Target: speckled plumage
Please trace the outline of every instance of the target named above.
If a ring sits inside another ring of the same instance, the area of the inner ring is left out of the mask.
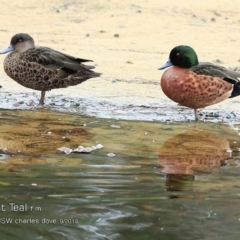
[[[197,55],[193,49],[187,46],[178,46],[173,49],[170,54],[170,60],[158,69],[163,69],[170,66],[172,66],[164,72],[161,78],[161,87],[166,96],[172,100],[184,106],[194,109],[196,121],[198,118],[197,109],[218,103],[228,98],[240,95],[240,82],[238,78],[240,78],[240,73],[209,63],[198,63]]]
[[[23,86],[37,90],[42,91],[40,102],[42,106],[44,103],[44,99],[45,91],[47,91],[58,88],[63,88],[79,84],[90,78],[100,77],[100,73],[97,73],[89,69],[94,68],[94,67],[84,65],[83,62],[91,62],[91,60],[76,58],[66,54],[59,52],[47,47],[36,47],[33,38],[27,34],[21,33],[12,37],[10,46],[5,50],[0,53],[10,52],[4,60],[4,69],[8,76]]]

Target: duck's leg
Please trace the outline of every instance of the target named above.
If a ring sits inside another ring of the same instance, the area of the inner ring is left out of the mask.
[[[44,105],[44,99],[46,91],[41,91],[41,97],[39,103],[39,105]]]
[[[197,109],[194,109],[195,117],[195,121],[198,121],[200,116],[199,115]]]

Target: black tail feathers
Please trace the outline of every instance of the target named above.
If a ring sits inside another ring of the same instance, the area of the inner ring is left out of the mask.
[[[235,97],[240,95],[240,82],[235,82],[237,83],[233,84],[233,90],[230,97],[231,98]]]

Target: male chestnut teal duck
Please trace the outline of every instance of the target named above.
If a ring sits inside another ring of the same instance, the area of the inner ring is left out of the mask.
[[[218,103],[228,98],[231,98],[240,95],[240,72],[233,71],[220,66],[205,62],[198,62],[198,58],[194,49],[188,46],[181,45],[172,49],[169,56],[169,60],[163,65],[159,67],[159,70],[169,67],[163,74],[161,78],[161,87],[166,96],[172,100],[184,106],[194,109],[195,115],[195,120],[199,119],[197,109]]]
[[[91,62],[93,61],[74,57],[60,52],[47,47],[40,47],[36,46],[32,37],[25,33],[20,33],[13,36],[11,40],[10,46],[6,49],[0,52],[0,54],[11,52],[4,60],[4,69],[8,76],[25,87],[41,91],[41,96],[39,104],[43,106],[44,102],[45,92],[53,89],[62,88],[79,84],[91,78],[99,77],[101,73],[97,73],[91,70],[94,67],[81,64],[84,62]]]

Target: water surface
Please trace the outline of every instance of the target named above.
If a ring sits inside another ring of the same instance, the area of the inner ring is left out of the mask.
[[[98,119],[90,117],[46,111],[20,111],[0,110],[0,187],[0,239],[7,239],[197,239],[239,239],[240,201],[239,138],[238,125],[199,122],[169,123],[130,121],[124,121],[109,119]],[[88,154],[65,154],[56,149],[63,147],[75,148],[81,145],[85,147],[100,144],[105,146]]]

